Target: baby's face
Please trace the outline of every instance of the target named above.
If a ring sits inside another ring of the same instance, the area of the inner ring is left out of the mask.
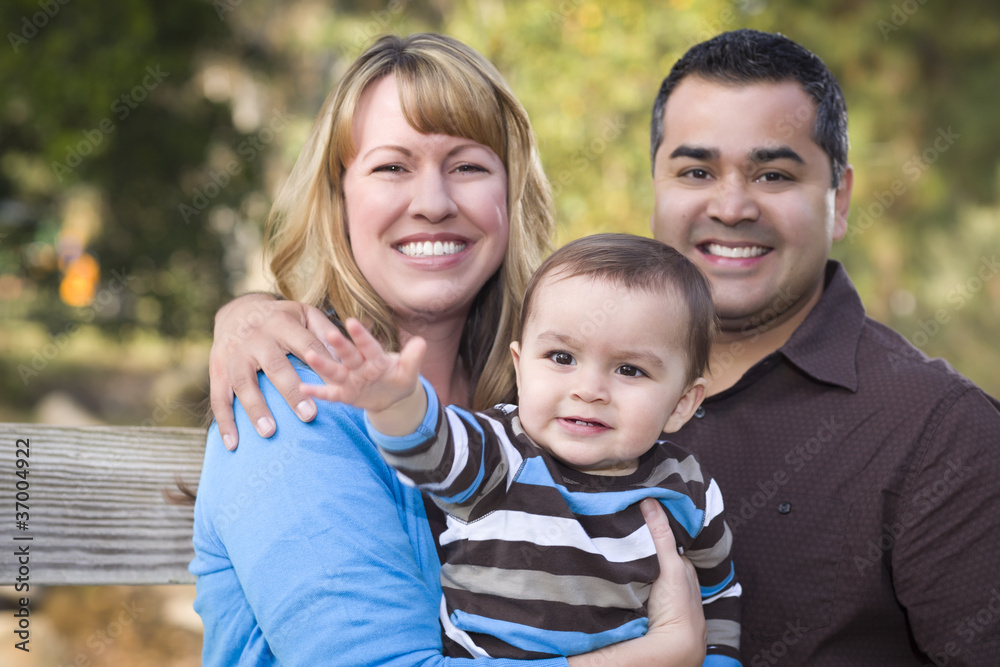
[[[558,273],[545,277],[539,285],[519,343],[512,343],[519,395],[519,418],[527,436],[571,468],[594,474],[623,475],[635,471],[638,457],[650,448],[664,430],[673,431],[680,428],[700,402],[700,390],[692,397],[687,378],[686,329],[689,317],[681,296],[626,289],[609,282],[589,277],[562,277]]]

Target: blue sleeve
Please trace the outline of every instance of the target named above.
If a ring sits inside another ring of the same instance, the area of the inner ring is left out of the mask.
[[[433,386],[423,376],[419,376],[419,382],[425,393],[427,401],[424,417],[414,432],[403,436],[389,436],[378,431],[371,423],[366,412],[364,420],[367,433],[377,447],[393,452],[403,451],[417,447],[436,434],[436,426],[439,413],[439,400]]]
[[[195,512],[193,573],[198,576],[195,607],[205,623],[203,665],[362,665],[466,667],[498,667],[506,665],[567,665],[566,661],[465,660],[442,658],[438,614],[441,594],[437,557],[418,491],[402,486],[365,435],[361,412],[343,405],[318,402],[319,412],[313,423],[301,423],[267,379],[261,376],[261,388],[279,427],[271,440],[257,436],[241,406],[235,405],[241,444],[235,453],[225,450],[215,426],[209,432]],[[309,369],[292,359],[304,382],[320,381]]]

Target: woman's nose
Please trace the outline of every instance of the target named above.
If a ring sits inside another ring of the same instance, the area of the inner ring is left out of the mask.
[[[413,216],[422,218],[432,223],[442,222],[454,216],[458,210],[445,175],[436,169],[427,169],[421,171],[412,182],[413,189],[409,209]]]

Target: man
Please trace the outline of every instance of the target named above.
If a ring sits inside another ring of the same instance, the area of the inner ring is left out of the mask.
[[[671,439],[696,452],[727,495],[727,519],[734,533],[734,560],[744,587],[742,654],[747,665],[986,665],[1000,662],[1000,405],[942,361],[928,359],[895,332],[865,317],[863,307],[842,266],[828,258],[832,243],[845,235],[854,172],[847,162],[847,115],[838,84],[819,58],[782,36],[740,29],[692,47],[665,79],[653,110],[652,149],[655,206],[652,227],[656,238],[677,248],[703,270],[712,285],[723,332],[714,346],[709,394],[702,411]]]

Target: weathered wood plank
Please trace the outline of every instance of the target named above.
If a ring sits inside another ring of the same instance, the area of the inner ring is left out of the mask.
[[[193,507],[168,503],[163,492],[175,490],[177,478],[196,486],[200,473],[206,431],[194,428],[92,427],[62,427],[33,424],[1,423],[0,428],[0,508],[8,508],[0,513],[0,585],[13,585],[20,575],[17,551],[27,547],[30,584],[65,585],[194,583],[186,568],[193,555],[192,541]],[[27,512],[26,529],[19,529],[17,512]]]

